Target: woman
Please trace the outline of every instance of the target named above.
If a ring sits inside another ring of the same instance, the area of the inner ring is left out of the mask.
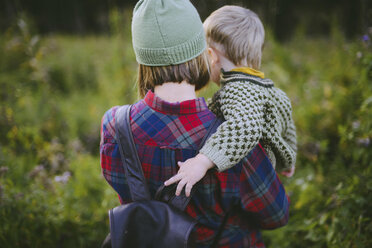
[[[198,147],[208,128],[216,117],[208,108],[203,98],[197,98],[195,91],[205,86],[209,78],[207,58],[204,52],[206,47],[202,23],[197,12],[188,0],[143,0],[138,3],[133,11],[132,32],[133,45],[139,67],[138,85],[142,100],[132,105],[131,112],[131,128],[143,171],[148,184],[150,193],[153,197],[157,189],[178,171],[177,161],[183,161],[196,155]],[[196,247],[209,247],[213,240],[225,214],[233,203],[237,203],[239,209],[230,215],[218,246],[229,247],[264,247],[259,229],[266,228],[275,228],[286,224],[288,219],[288,202],[284,189],[264,152],[258,145],[246,158],[232,169],[219,173],[212,168],[196,188],[195,192],[185,212],[199,222],[192,234]],[[131,202],[130,194],[126,183],[116,139],[115,114],[118,107],[113,107],[104,114],[102,121],[100,153],[102,170],[105,178],[118,194],[121,203]]]

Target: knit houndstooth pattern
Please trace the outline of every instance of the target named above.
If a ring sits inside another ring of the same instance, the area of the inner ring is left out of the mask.
[[[263,79],[243,73],[230,71],[223,73],[221,83],[222,87],[215,94],[209,104],[209,109],[218,116],[227,120],[220,125],[215,134],[210,137],[200,152],[204,154],[212,160],[217,166],[219,171],[223,171],[233,166],[241,160],[260,142],[265,149],[271,161],[278,171],[287,170],[295,166],[297,149],[296,138],[296,131],[292,117],[292,110],[290,100],[282,90],[275,88],[273,82],[269,79]]]

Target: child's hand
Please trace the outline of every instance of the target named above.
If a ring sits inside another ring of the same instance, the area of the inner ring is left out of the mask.
[[[290,167],[292,168],[287,171],[283,171],[279,173],[285,176],[288,177],[288,178],[293,176],[295,171],[295,167],[293,166],[294,167]]]
[[[179,182],[175,193],[178,197],[185,185],[185,193],[188,198],[192,188],[194,184],[195,184],[202,179],[208,170],[214,166],[213,162],[209,158],[204,155],[199,153],[198,155],[183,162],[177,162],[180,167],[177,174],[169,179],[163,183],[167,186],[177,182]]]

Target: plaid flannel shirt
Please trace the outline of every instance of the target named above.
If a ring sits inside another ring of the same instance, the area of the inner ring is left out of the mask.
[[[230,215],[220,240],[219,247],[265,247],[261,237],[260,229],[273,229],[285,225],[288,220],[288,214],[289,202],[282,184],[261,146],[259,144],[237,165],[223,172],[219,172],[214,169],[210,170],[197,187],[193,196],[185,211],[189,215],[197,220],[198,224],[193,231],[196,247],[209,247],[225,214],[233,203],[239,203],[239,208]],[[177,172],[178,168],[177,161],[183,161],[196,155],[200,144],[210,125],[216,117],[213,113],[209,111],[203,98],[176,103],[165,102],[153,93],[149,91],[144,99],[134,104],[131,109],[131,126],[135,143],[150,192],[153,198],[158,187]],[[100,151],[102,172],[105,178],[118,194],[121,204],[131,202],[130,194],[120,156],[118,145],[116,140],[115,119],[115,114],[118,107],[113,107],[105,113],[102,119]]]

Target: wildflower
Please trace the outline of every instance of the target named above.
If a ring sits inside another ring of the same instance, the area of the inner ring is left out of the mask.
[[[359,59],[361,59],[363,55],[362,52],[358,51],[356,54],[356,57]]]
[[[352,123],[352,128],[355,130],[359,129],[360,125],[360,121],[355,121],[353,122]]]
[[[68,171],[64,172],[61,176],[55,176],[54,181],[58,182],[65,183],[68,181],[71,176],[71,173]]]
[[[43,165],[39,165],[35,167],[29,174],[30,177],[32,178],[37,176],[40,175],[41,172],[45,170],[43,169],[45,169]]]
[[[370,144],[370,140],[367,136],[367,138],[358,138],[356,142],[357,144],[357,145],[365,147],[368,147]]]

